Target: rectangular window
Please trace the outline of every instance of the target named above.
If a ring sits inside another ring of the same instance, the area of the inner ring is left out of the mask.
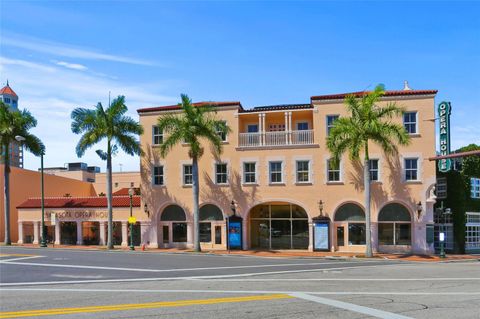
[[[247,132],[250,133],[257,133],[259,131],[258,128],[258,124],[248,124],[247,127]]]
[[[299,161],[296,161],[296,182],[298,183],[302,183],[309,182],[310,180],[309,165],[309,161],[307,160],[303,160]]]
[[[164,225],[162,229],[163,229],[163,243],[169,243],[169,227],[168,225]]]
[[[327,163],[327,168],[328,168],[327,172],[328,178],[328,182],[336,182],[340,181],[340,163],[337,163],[335,166],[332,160],[328,160]]]
[[[218,128],[217,129],[217,133],[219,136],[221,140],[221,141],[226,142],[227,140],[227,133],[223,131]],[[224,124],[227,124],[225,123],[227,122],[223,121]]]
[[[270,162],[269,165],[269,169],[270,183],[282,183],[282,163],[281,161],[278,161],[274,162]]]
[[[163,166],[154,166],[153,173],[153,184],[156,185],[164,185],[164,170]]]
[[[153,145],[159,145],[163,143],[163,133],[159,128],[158,126],[153,126],[152,128],[152,132],[153,142],[152,140]]]
[[[250,162],[248,163],[244,163],[243,165],[244,173],[243,180],[244,178],[244,183],[256,183],[256,163],[254,162]]]
[[[227,172],[227,164],[223,163],[218,163],[220,164],[216,164],[215,173],[215,178],[216,184],[227,184],[228,173]]]
[[[339,115],[327,115],[326,119],[327,135],[327,137],[330,133],[331,128],[333,128],[334,123],[339,117]]]
[[[173,239],[172,237],[173,242],[187,242],[187,224],[185,223],[172,223],[172,229],[173,227],[172,234]]]
[[[193,172],[192,165],[184,165],[183,168],[183,184],[186,185],[192,185],[193,183]]]
[[[4,102],[6,103],[10,103],[10,98],[4,97]]]
[[[418,180],[418,159],[416,158],[409,158],[405,159],[405,180],[408,181],[414,181]]]
[[[200,242],[209,243],[212,241],[211,223],[209,222],[202,222],[204,223],[200,223]]]
[[[471,178],[471,198],[476,199],[480,199],[480,178]]]
[[[410,134],[416,134],[417,132],[417,112],[405,112],[403,115],[403,123],[406,131]]]
[[[297,124],[297,130],[309,130],[308,122],[300,122],[298,123]]]
[[[379,172],[378,163],[378,159],[371,159],[373,160],[369,160],[370,179],[372,181],[378,181],[379,179]]]

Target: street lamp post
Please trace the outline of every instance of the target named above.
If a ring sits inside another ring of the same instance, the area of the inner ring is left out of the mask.
[[[133,242],[133,222],[130,220],[130,250],[135,250]],[[132,218],[132,204],[134,192],[134,189],[132,188],[129,189],[130,208],[130,219]]]
[[[43,160],[44,152],[43,150],[40,156],[41,156],[41,238],[40,247],[47,247],[46,238],[44,212],[44,167]],[[14,138],[20,143],[24,142],[26,139],[22,136],[18,135]]]
[[[44,153],[43,151],[41,154],[41,221],[42,235],[41,240],[40,247],[47,247],[46,238],[45,225],[44,206],[45,208],[44,201],[44,163],[43,159]]]

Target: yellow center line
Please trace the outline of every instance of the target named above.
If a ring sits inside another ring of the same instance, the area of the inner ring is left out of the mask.
[[[100,312],[145,309],[153,308],[176,307],[213,304],[242,302],[271,300],[293,298],[292,296],[285,294],[271,294],[267,295],[260,295],[237,297],[218,298],[212,299],[186,300],[160,302],[156,302],[136,304],[123,304],[113,305],[91,306],[72,308],[56,308],[41,310],[32,310],[8,312],[0,312],[0,318],[13,318],[39,316],[72,314],[79,313],[85,313]]]

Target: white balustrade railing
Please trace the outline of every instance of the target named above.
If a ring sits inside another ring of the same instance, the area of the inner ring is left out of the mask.
[[[308,145],[314,143],[313,130],[300,130],[298,131],[286,132],[284,131],[266,132],[263,135],[261,132],[249,133],[239,133],[239,147],[248,147],[271,146],[300,145]]]

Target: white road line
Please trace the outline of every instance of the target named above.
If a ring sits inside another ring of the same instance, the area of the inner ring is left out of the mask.
[[[162,290],[156,289],[97,289],[75,288],[6,288],[1,291],[32,291],[55,292],[70,292],[87,293],[91,292],[108,293],[120,292],[127,293],[203,293],[248,294],[287,294],[302,293],[310,295],[331,295],[335,296],[354,295],[368,295],[411,296],[431,296],[435,295],[440,296],[473,296],[480,295],[480,292],[413,292],[409,291],[405,292],[392,291],[382,292],[370,292],[348,291],[294,291],[272,290],[196,290],[166,289]]]
[[[57,264],[43,263],[29,263],[11,262],[6,260],[4,261],[0,261],[0,264],[9,264],[29,266],[54,267],[67,268],[93,269],[102,270],[130,271],[137,272],[153,272],[157,273],[168,272],[196,271],[209,270],[232,269],[264,268],[278,267],[301,266],[333,265],[340,264],[359,264],[355,261],[329,262],[307,263],[273,264],[252,265],[236,266],[207,267],[193,268],[165,269],[149,269],[133,268],[111,267],[98,266],[80,265]],[[369,261],[364,263],[371,263],[375,261]]]
[[[37,256],[31,256],[15,258],[10,259],[0,260],[0,264],[7,263],[20,260],[32,259],[41,257],[45,257],[43,256],[39,256],[35,255]],[[11,263],[14,264],[16,263]]]
[[[356,266],[321,269],[293,270],[281,271],[263,272],[249,273],[225,275],[214,275],[196,276],[174,277],[165,277],[143,278],[130,278],[114,279],[92,280],[68,281],[59,281],[37,282],[27,282],[5,283],[1,283],[0,287],[17,286],[44,285],[73,284],[103,283],[126,282],[135,282],[158,281],[169,281],[192,280],[220,279],[225,278],[245,277],[261,275],[270,275],[290,273],[315,272],[327,272],[333,270],[339,270],[361,268],[373,268],[378,266]]]
[[[389,319],[412,319],[409,317],[393,313],[354,304],[326,298],[315,296],[310,295],[305,293],[298,292],[290,294],[290,295],[297,298],[306,300],[338,308],[344,309],[350,311],[359,313],[378,318]]]
[[[241,278],[243,279],[220,279],[214,280],[220,282],[262,282],[291,281],[480,281],[480,277],[473,277],[467,278],[463,277],[451,278],[321,278],[315,277],[317,278],[281,278],[249,279]]]

